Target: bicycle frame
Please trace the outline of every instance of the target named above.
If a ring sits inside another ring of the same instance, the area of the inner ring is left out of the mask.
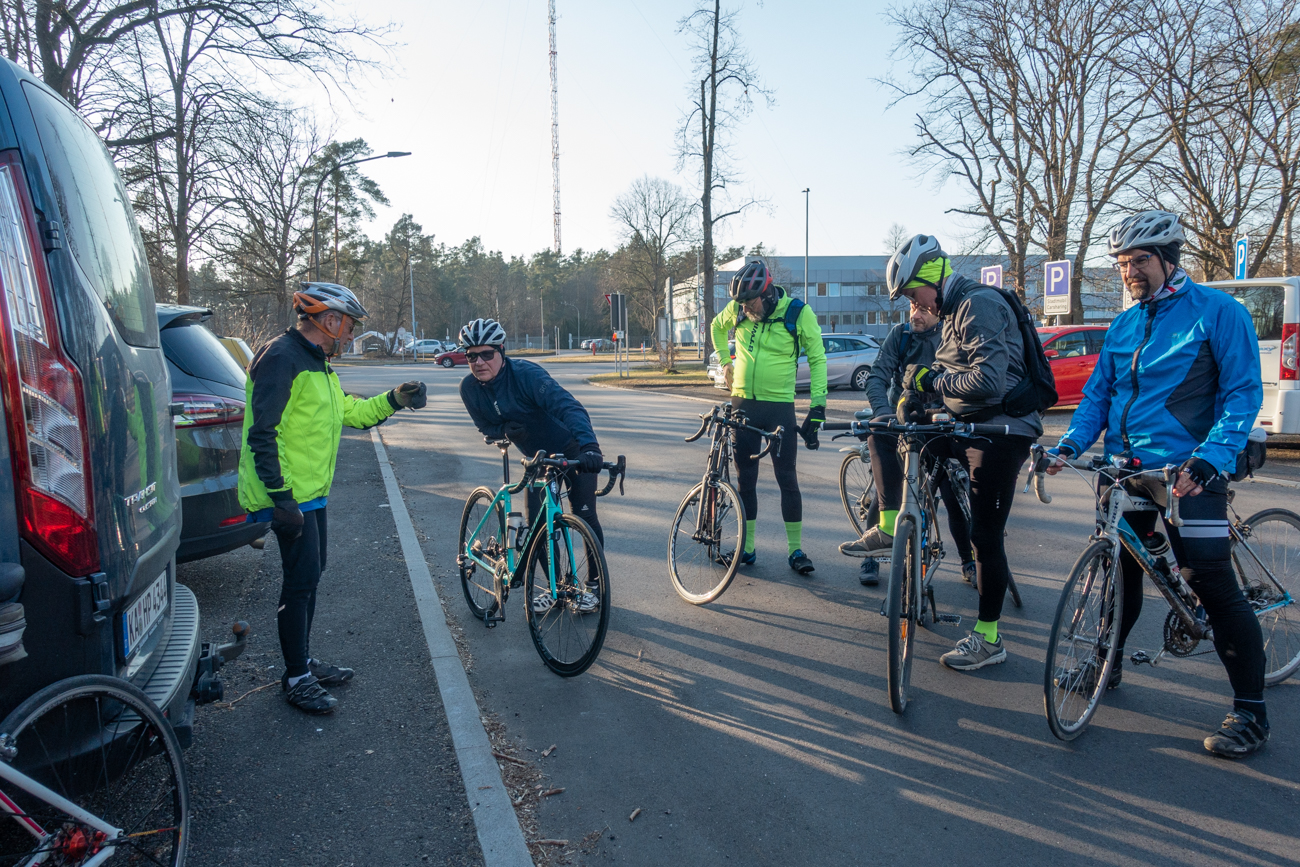
[[[114,841],[121,837],[122,830],[105,822],[12,767],[6,762],[0,761],[0,780],[21,789],[78,821],[107,835],[101,851],[85,863],[84,867],[92,867],[103,863],[115,854],[116,848]],[[4,792],[0,790],[0,811],[11,816],[22,825],[24,829],[40,842],[48,839],[50,833],[21,811]]]

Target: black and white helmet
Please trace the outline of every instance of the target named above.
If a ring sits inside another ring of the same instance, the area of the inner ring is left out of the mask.
[[[1177,215],[1159,210],[1149,210],[1134,215],[1126,219],[1110,232],[1108,248],[1109,255],[1117,256],[1123,251],[1142,248],[1164,248],[1171,244],[1180,247],[1185,243],[1185,236]]]
[[[369,314],[350,289],[338,284],[318,282],[302,282],[300,291],[294,293],[293,299],[294,307],[301,317],[315,316],[330,311],[335,311],[346,315],[358,321],[365,320]]]
[[[891,300],[899,299],[903,287],[916,278],[923,265],[938,258],[948,258],[937,239],[933,236],[918,234],[902,244],[889,260],[886,267],[886,282]]]
[[[461,344],[466,347],[487,345],[503,347],[506,341],[507,336],[503,327],[494,319],[479,318],[472,321],[462,328],[459,334]]]

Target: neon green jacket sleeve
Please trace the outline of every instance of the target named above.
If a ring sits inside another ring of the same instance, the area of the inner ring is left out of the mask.
[[[359,399],[344,392],[343,399],[343,425],[353,428],[364,429],[372,427],[391,416],[396,412],[388,398],[388,391],[367,399]],[[337,386],[338,382],[336,373],[333,378]]]
[[[810,375],[810,406],[825,406],[827,402],[828,388],[826,356],[820,328],[811,305],[806,305],[800,313],[796,326],[800,343],[807,355]]]
[[[732,363],[728,346],[727,333],[735,326],[738,305],[730,300],[714,318],[711,324],[711,333],[714,349],[718,351],[720,365],[725,366]]]

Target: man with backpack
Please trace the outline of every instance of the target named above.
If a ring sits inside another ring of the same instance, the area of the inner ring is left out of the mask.
[[[825,417],[827,394],[826,358],[819,325],[812,309],[774,284],[770,271],[761,260],[747,263],[730,284],[731,301],[711,322],[711,331],[732,396],[732,405],[743,412],[751,425],[770,431],[781,425],[784,433],[770,454],[781,497],[781,510],[786,529],[789,567],[802,576],[814,572],[814,566],[802,549],[802,502],[796,470],[797,443],[794,434],[797,429],[810,450],[819,448],[818,430]],[[745,513],[747,533],[744,552],[733,552],[744,566],[756,562],[756,536],[758,462],[753,456],[762,450],[759,435],[742,430],[735,434],[735,453],[739,493]],[[803,426],[796,428],[794,404],[795,382],[801,348],[807,353],[810,375],[810,407]],[[735,328],[735,360],[726,352],[727,333]]]
[[[997,627],[1010,578],[1003,538],[1019,474],[1031,447],[1043,430],[1039,416],[1045,388],[1054,401],[1049,367],[1043,383],[1041,370],[1047,360],[1030,356],[1025,349],[1043,355],[1025,311],[1014,295],[953,273],[948,257],[935,237],[918,234],[903,244],[887,263],[886,280],[891,298],[907,297],[913,307],[940,316],[943,334],[933,364],[911,364],[904,370],[902,394],[897,407],[900,420],[912,420],[923,410],[928,396],[936,396],[958,420],[1008,426],[1007,436],[935,439],[927,450],[937,458],[955,457],[967,468],[971,481],[972,542],[975,548],[979,612],[973,631],[940,659],[944,665],[958,671],[972,671],[1005,661],[1007,654]],[[841,546],[841,553],[858,556],[887,554],[893,538],[872,528],[862,539]]]

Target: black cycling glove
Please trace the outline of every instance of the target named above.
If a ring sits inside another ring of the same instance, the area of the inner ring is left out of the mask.
[[[526,433],[528,428],[524,423],[516,421],[506,421],[503,426],[503,432],[505,437],[513,442],[516,442],[522,439]]]
[[[1207,461],[1197,457],[1190,457],[1180,467],[1180,472],[1185,472],[1197,486],[1204,487],[1218,477],[1218,471]]]
[[[582,453],[579,458],[579,462],[581,469],[584,473],[598,473],[601,471],[603,462],[603,454],[597,450],[587,450]]]
[[[293,497],[291,492],[277,492],[280,496],[272,495],[274,506],[271,522],[271,528],[276,534],[281,544],[285,546],[291,544],[301,536],[304,523],[304,518],[297,502]]]
[[[805,420],[800,428],[799,432],[809,450],[817,450],[819,446],[819,431],[821,423],[825,421],[825,405],[811,405]]]
[[[899,422],[905,424],[924,421],[925,405],[920,393],[911,389],[905,389],[902,394],[897,404],[896,411],[896,417]]]
[[[414,410],[424,408],[427,403],[427,389],[425,383],[418,381],[409,381],[389,391],[388,398],[394,409],[407,408]]]
[[[938,373],[927,366],[911,364],[906,367],[902,378],[902,382],[905,389],[921,392],[931,392],[935,391],[933,383]]]

